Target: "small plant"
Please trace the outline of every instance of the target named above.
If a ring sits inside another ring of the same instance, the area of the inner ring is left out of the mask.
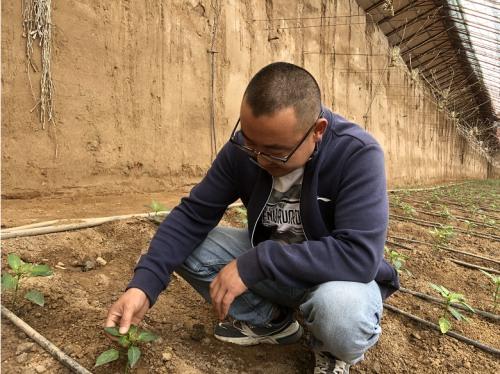
[[[44,264],[35,264],[24,262],[19,256],[14,253],[9,253],[7,257],[7,261],[12,273],[8,272],[4,273],[1,278],[1,284],[2,290],[13,290],[13,306],[16,306],[17,297],[21,281],[23,278],[44,276],[50,276],[52,272],[49,266]],[[44,306],[45,301],[42,293],[36,290],[29,290],[24,297],[31,302],[40,306]]]
[[[159,212],[167,210],[165,206],[159,202],[155,200],[152,200],[151,204],[145,207],[149,208],[153,215],[149,217],[153,222],[158,223],[158,224],[162,222],[163,218],[159,216]]]
[[[446,245],[453,236],[455,235],[454,230],[452,226],[444,225],[443,224],[440,228],[436,227],[432,230],[429,231],[433,237],[434,238],[434,242],[435,248],[436,248],[441,245]]]
[[[403,272],[408,273],[406,274],[411,275],[411,272],[405,267],[405,263],[408,256],[400,253],[394,250],[390,250],[389,248],[385,246],[384,251],[388,258],[390,262],[394,267],[398,273],[399,275]]]
[[[139,360],[141,355],[141,351],[138,345],[142,343],[152,342],[158,338],[158,336],[148,331],[139,329],[136,325],[131,325],[127,333],[123,334],[120,333],[117,327],[108,327],[104,329],[110,335],[118,338],[118,344],[121,346],[119,350],[112,348],[102,353],[98,356],[94,368],[114,361],[120,358],[120,354],[127,356],[127,361],[124,372],[127,373],[136,365]]]
[[[498,306],[498,301],[500,290],[500,276],[496,276],[485,271],[481,270],[480,271],[484,274],[490,279],[494,286],[493,299],[493,309],[495,313]]]
[[[475,227],[477,227],[477,224],[468,220],[464,220],[463,222],[465,223],[466,227],[466,231],[469,232]]]
[[[453,219],[454,217],[446,206],[442,206],[442,209],[439,214],[443,217],[449,220],[449,219]]]
[[[432,203],[428,200],[424,202],[424,205],[426,209],[431,210],[432,210]]]
[[[413,216],[416,212],[416,210],[410,204],[402,202],[400,205],[405,214],[405,215],[409,216]]]
[[[443,286],[430,283],[431,287],[440,294],[442,298],[444,303],[443,312],[439,319],[439,323],[440,331],[444,334],[451,329],[452,325],[448,318],[449,314],[459,321],[469,321],[466,317],[451,305],[453,303],[461,305],[465,307],[474,314],[475,310],[466,303],[465,298],[462,294],[452,292],[447,289]]]

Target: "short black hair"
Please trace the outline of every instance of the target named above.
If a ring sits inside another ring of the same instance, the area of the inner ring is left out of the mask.
[[[268,65],[263,68],[252,78],[247,87],[244,95],[244,99],[251,109],[255,118],[264,115],[271,115],[280,110],[293,107],[298,121],[298,125],[302,127],[310,126],[320,113],[321,107],[321,95],[319,86],[312,74],[303,68],[294,64],[283,62],[276,62]]]

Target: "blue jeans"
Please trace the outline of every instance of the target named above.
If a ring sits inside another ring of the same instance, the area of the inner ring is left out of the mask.
[[[300,309],[304,317],[305,324],[313,336],[312,345],[315,350],[329,352],[336,357],[348,363],[353,364],[363,359],[364,353],[377,342],[381,331],[380,322],[382,314],[382,300],[379,288],[375,281],[366,284],[354,282],[340,281],[327,282],[309,289],[300,289],[287,287],[270,280],[263,280],[235,299],[229,310],[230,316],[237,320],[244,321],[256,326],[261,326],[269,323],[276,308]],[[223,227],[216,227],[176,271],[180,275],[189,283],[210,303],[209,285],[220,270],[229,262],[251,247],[247,230]]]

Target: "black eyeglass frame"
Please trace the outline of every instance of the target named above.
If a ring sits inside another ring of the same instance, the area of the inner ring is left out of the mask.
[[[274,156],[264,152],[258,151],[250,147],[241,144],[236,141],[236,130],[241,121],[239,117],[229,139],[231,143],[241,150],[250,155],[256,158],[260,156],[265,158],[271,161],[285,163],[290,159],[297,150],[304,142],[310,134],[315,127],[319,119],[323,117],[324,112],[321,110],[319,115],[313,124],[308,130],[303,137],[287,156],[283,157]]]

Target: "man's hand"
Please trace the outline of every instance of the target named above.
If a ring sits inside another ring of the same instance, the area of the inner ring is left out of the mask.
[[[237,267],[236,260],[233,260],[223,268],[214,279],[210,285],[210,294],[215,312],[220,320],[223,320],[226,316],[233,301],[237,297],[247,290],[247,288],[241,279]]]
[[[113,327],[119,324],[119,333],[124,334],[128,331],[131,324],[138,325],[149,308],[149,301],[145,293],[141,290],[137,288],[130,288],[112,305],[108,312],[105,327]]]

